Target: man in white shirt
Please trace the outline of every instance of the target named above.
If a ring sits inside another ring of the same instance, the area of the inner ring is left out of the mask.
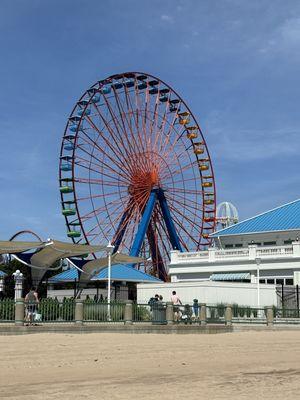
[[[176,291],[172,291],[171,301],[173,305],[174,315],[174,320],[177,322],[179,319],[181,314],[179,306],[183,304],[182,303],[180,299],[176,293]]]

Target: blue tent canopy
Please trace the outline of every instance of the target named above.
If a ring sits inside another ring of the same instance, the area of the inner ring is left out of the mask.
[[[161,282],[161,280],[157,278],[138,270],[125,265],[118,264],[111,267],[111,281],[121,281],[141,283],[148,283]],[[79,279],[78,272],[77,268],[69,268],[71,269],[62,272],[48,279],[48,283],[55,283],[72,282]],[[106,281],[108,278],[108,268],[106,267],[93,277],[90,281]]]

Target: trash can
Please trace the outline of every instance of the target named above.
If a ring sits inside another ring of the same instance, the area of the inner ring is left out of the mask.
[[[158,302],[154,304],[152,308],[152,324],[158,325],[161,324],[165,324],[167,323],[166,318],[166,306],[161,303]]]

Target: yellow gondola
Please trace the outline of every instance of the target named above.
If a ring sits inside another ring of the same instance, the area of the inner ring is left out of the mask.
[[[190,139],[196,139],[198,136],[197,132],[193,131],[189,131],[187,134],[187,138]]]
[[[210,167],[206,164],[199,164],[199,169],[202,171],[208,170],[209,168]]]
[[[212,182],[204,182],[202,183],[202,187],[205,187],[203,188],[208,187],[212,187],[213,186]]]

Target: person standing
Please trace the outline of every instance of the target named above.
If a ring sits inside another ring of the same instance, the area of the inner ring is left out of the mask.
[[[26,320],[29,324],[33,324],[34,319],[34,315],[35,315],[37,311],[37,307],[39,303],[38,295],[36,291],[35,287],[31,287],[30,291],[29,291],[25,297],[26,309]]]
[[[177,291],[172,291],[171,301],[173,305],[174,317],[174,319],[177,323],[179,319],[181,314],[179,306],[183,304],[182,303],[179,297],[176,292]]]

